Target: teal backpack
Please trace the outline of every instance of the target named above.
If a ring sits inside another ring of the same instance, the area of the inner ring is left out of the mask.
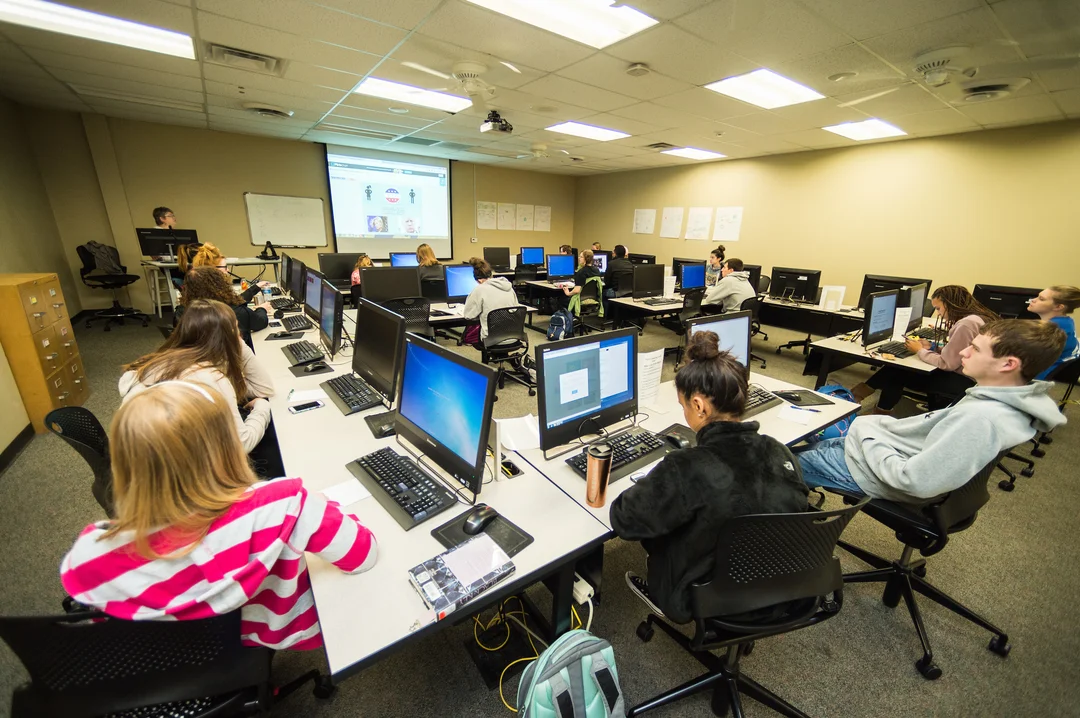
[[[527,666],[519,682],[518,707],[521,718],[625,718],[624,699],[619,685],[613,652],[609,642],[583,630],[574,630],[566,633],[549,646],[538,659]]]

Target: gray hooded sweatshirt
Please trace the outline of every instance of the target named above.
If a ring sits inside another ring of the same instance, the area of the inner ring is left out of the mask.
[[[510,281],[503,276],[495,276],[485,282],[479,284],[471,291],[466,300],[463,312],[463,316],[467,319],[474,319],[479,317],[481,326],[481,339],[487,338],[488,332],[487,316],[490,311],[501,308],[517,306],[519,304],[517,296]]]
[[[883,416],[863,416],[853,422],[844,444],[846,464],[856,482],[868,496],[909,503],[921,503],[964,485],[1001,452],[1031,439],[1037,431],[1046,431],[1065,423],[1066,419],[1048,393],[1052,382],[1035,381],[1026,385],[1015,387],[976,386],[967,390],[965,397],[953,407],[899,420]]]
[[[738,311],[746,299],[756,296],[756,289],[751,286],[749,281],[750,271],[732,272],[718,281],[715,285],[709,288],[704,295],[703,304],[723,305],[723,313]]]

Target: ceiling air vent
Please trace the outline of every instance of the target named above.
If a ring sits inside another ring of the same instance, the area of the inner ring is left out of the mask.
[[[371,139],[386,140],[390,140],[397,136],[396,134],[365,129],[331,123],[320,123],[313,129],[324,131],[351,135]]]
[[[517,158],[518,154],[517,152],[513,152],[485,147],[475,146],[466,149],[467,152],[505,158]]]
[[[210,43],[207,47],[205,61],[224,66],[279,77],[283,76],[288,62],[281,59],[236,48]]]
[[[660,151],[677,148],[676,146],[668,143],[661,142],[645,145],[645,149],[650,149]]]
[[[423,146],[431,146],[439,143],[439,140],[435,140],[417,137],[407,136],[398,138],[397,143],[418,145]]]
[[[255,102],[246,102],[241,105],[246,111],[264,117],[274,119],[288,119],[294,115],[293,111],[273,105]]]
[[[453,151],[468,151],[471,146],[464,144],[444,141],[439,143],[438,148]]]

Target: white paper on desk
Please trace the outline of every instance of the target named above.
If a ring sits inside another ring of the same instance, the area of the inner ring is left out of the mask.
[[[660,237],[665,238],[679,238],[683,222],[683,216],[684,208],[680,207],[664,207],[662,213],[660,233]]]
[[[638,404],[650,406],[656,403],[663,366],[664,350],[660,349],[652,352],[638,354]]]
[[[672,298],[676,296],[675,289],[676,277],[669,275],[664,277],[664,297]]]
[[[690,207],[686,226],[685,239],[698,240],[707,240],[709,236],[709,230],[712,223],[713,211],[712,207]]]
[[[815,412],[810,411],[798,408],[792,405],[785,405],[778,413],[778,417],[790,422],[802,425],[808,425]]]
[[[291,390],[287,398],[288,403],[304,403],[319,400],[326,400],[328,397],[324,390],[320,388],[305,390],[299,391]]]
[[[533,230],[546,232],[550,231],[551,225],[551,206],[546,206],[536,205],[535,208]]]
[[[656,209],[635,209],[632,233],[652,235],[655,231]]]
[[[906,338],[906,330],[911,316],[912,308],[910,307],[897,308],[895,314],[892,340],[904,342]]]
[[[529,414],[524,416],[510,419],[497,419],[499,427],[499,440],[505,450],[520,451],[539,448],[539,439],[538,420],[536,416]]]
[[[497,203],[486,201],[477,201],[476,205],[477,221],[476,225],[477,229],[492,230],[497,229]]]
[[[471,540],[443,554],[443,562],[463,585],[468,586],[478,581],[511,561],[500,546],[486,533],[481,533]]]
[[[341,483],[323,490],[320,493],[328,500],[336,502],[343,508],[347,507],[372,495],[355,478],[351,478]]]

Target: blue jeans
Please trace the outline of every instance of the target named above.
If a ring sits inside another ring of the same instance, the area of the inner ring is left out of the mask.
[[[860,488],[851,475],[846,463],[844,447],[845,438],[826,439],[815,445],[812,449],[795,454],[801,466],[804,484],[813,488],[820,487],[830,490],[835,489],[841,492],[858,495],[865,495],[864,491]]]

